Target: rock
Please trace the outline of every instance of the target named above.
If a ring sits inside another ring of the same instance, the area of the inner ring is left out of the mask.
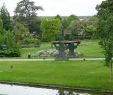
[[[38,52],[38,56],[42,57],[55,56],[59,53],[58,52],[57,50],[43,50]]]

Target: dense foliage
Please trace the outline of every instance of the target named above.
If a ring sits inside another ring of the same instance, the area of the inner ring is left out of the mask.
[[[41,31],[40,30],[40,25],[41,21],[40,20],[37,16],[37,10],[42,10],[44,9],[40,6],[35,6],[35,3],[32,1],[27,0],[23,0],[19,2],[18,1],[17,6],[15,10],[14,20],[18,21],[18,22],[22,23],[27,26],[29,30],[31,33],[35,33],[35,35],[39,36]]]
[[[97,6],[98,15],[97,13],[97,15],[99,19],[98,26],[98,34],[100,42],[100,44],[103,48],[105,52],[105,58],[106,64],[109,68],[110,66],[111,73],[112,71],[112,66],[113,60],[112,62],[113,52],[113,1],[111,0],[105,0],[107,1],[103,1],[101,5]]]
[[[8,31],[8,30],[12,30],[12,23],[9,12],[8,11],[5,6],[4,4],[1,8],[0,12],[0,16],[2,20],[3,24],[3,28]]]
[[[41,22],[42,36],[43,41],[47,41],[58,40],[59,39],[59,35],[61,30],[61,21],[58,19],[43,19],[42,24]]]
[[[15,37],[12,31],[10,30],[12,30],[11,25],[10,19],[11,19],[7,10],[4,5],[3,6],[0,11],[0,18],[1,16],[0,21],[0,57],[16,57],[20,56],[20,53],[19,48],[16,42]],[[6,18],[4,18],[5,15]]]

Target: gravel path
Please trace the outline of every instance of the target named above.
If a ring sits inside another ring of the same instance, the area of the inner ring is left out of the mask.
[[[0,59],[0,61],[55,61],[55,59]],[[105,58],[72,58],[68,60],[85,60],[83,61],[88,60],[90,61],[91,59],[92,61],[95,60],[105,60]]]

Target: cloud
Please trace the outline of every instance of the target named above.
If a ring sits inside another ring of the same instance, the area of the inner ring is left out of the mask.
[[[101,3],[103,0],[31,0],[34,1],[36,5],[41,6],[44,8],[44,11],[38,11],[38,15],[40,15],[47,16],[45,15],[51,16],[59,14],[63,16],[63,15],[66,16],[73,14],[81,16],[79,15],[94,15],[96,14],[96,10],[95,9],[96,5]],[[4,1],[8,10],[11,14],[12,16],[13,14],[13,12],[16,7],[16,3],[20,1],[21,0],[0,0],[0,5],[1,7]]]

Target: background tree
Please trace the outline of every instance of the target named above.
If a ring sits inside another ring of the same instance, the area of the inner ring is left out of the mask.
[[[0,34],[2,34],[3,30],[3,22],[1,18],[0,19]]]
[[[16,40],[16,42],[22,46],[23,45],[28,45],[33,44],[31,45],[36,44],[36,40],[37,42],[38,43],[37,39],[33,37],[31,33],[30,33],[28,28],[24,27],[26,26],[18,22],[16,22],[14,27],[13,32],[15,36]]]
[[[58,19],[43,19],[41,24],[42,36],[43,41],[47,41],[58,40],[59,38],[59,34],[61,30],[61,21]]]
[[[55,16],[55,19],[60,19],[58,20],[62,21],[62,18],[59,14]]]
[[[89,39],[97,38],[96,31],[97,33],[97,28],[98,18],[96,16],[92,16],[86,19],[85,20],[83,23],[85,29],[84,36]],[[84,22],[85,22],[85,23],[84,24]]]
[[[3,43],[4,38],[3,38],[2,34],[3,36],[3,23],[1,17],[0,20],[0,48]]]
[[[16,57],[20,56],[20,53],[19,48],[15,40],[15,38],[13,32],[9,31],[11,30],[5,31],[7,30],[3,29],[3,23],[1,19],[0,20],[0,57],[5,57],[3,56],[7,57],[5,56],[10,57],[14,57],[12,56]]]
[[[80,19],[78,17],[74,15],[70,15],[67,19],[70,24],[72,21],[78,21]]]
[[[8,11],[6,7],[5,8],[5,4],[1,7],[0,12],[0,16],[2,20],[3,24],[3,28],[8,31],[8,30],[12,30],[12,23],[9,12]]]
[[[71,33],[71,37],[73,40],[78,39],[80,39],[84,31],[84,27],[79,19],[78,21],[74,20],[75,21],[72,21],[68,27],[68,29]]]
[[[105,0],[107,1],[103,1],[100,6],[99,4],[97,7],[98,14],[97,15],[99,20],[98,25],[98,29],[97,27],[98,31],[98,34],[100,42],[100,44],[103,48],[105,52],[105,57],[106,67],[107,65],[110,69],[110,79],[112,79],[112,66],[113,60],[112,62],[113,52],[113,0]]]
[[[35,3],[32,1],[27,0],[23,0],[18,3],[17,4],[17,8],[16,6],[15,12],[14,19],[17,21],[22,23],[26,25],[31,33],[35,32],[36,34],[40,34],[41,31],[40,30],[39,25],[40,27],[40,20],[38,20],[37,14],[37,10],[42,10],[44,9],[40,6],[35,6]],[[37,29],[38,27],[39,29]]]

